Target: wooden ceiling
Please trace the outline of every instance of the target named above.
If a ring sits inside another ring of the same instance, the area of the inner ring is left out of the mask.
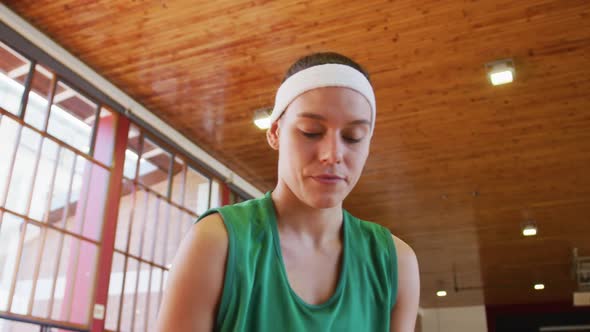
[[[266,145],[264,133],[252,125],[253,110],[271,105],[286,68],[298,57],[316,51],[338,51],[353,58],[369,69],[376,90],[378,114],[371,155],[360,183],[344,205],[356,215],[385,225],[415,248],[421,267],[422,307],[571,301],[574,284],[570,275],[571,252],[576,246],[582,255],[590,255],[590,4],[587,0],[535,1],[486,0],[478,1],[306,1],[123,1],[73,2],[64,0],[4,1],[12,9],[261,190],[270,190],[275,182],[277,155]],[[515,59],[516,82],[494,88],[487,80],[484,63],[503,58]],[[533,219],[540,229],[537,237],[525,238],[520,234],[521,223]],[[442,299],[435,296],[436,289],[445,287],[450,295]],[[533,291],[534,282],[545,283],[545,291]],[[459,291],[453,291],[455,278]]]

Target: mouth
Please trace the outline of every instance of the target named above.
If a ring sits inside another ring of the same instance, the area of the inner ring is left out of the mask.
[[[341,182],[345,182],[345,178],[343,177],[338,176],[329,174],[321,174],[319,175],[311,176],[311,178],[320,183],[325,184],[337,184]]]

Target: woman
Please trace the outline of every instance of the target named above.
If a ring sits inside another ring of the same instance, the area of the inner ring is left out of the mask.
[[[379,331],[413,332],[419,301],[419,277],[417,259],[412,249],[382,226],[357,219],[342,209],[342,203],[358,181],[368,155],[376,115],[375,98],[368,76],[360,66],[344,56],[333,53],[318,53],[299,59],[289,70],[277,94],[267,137],[269,145],[279,153],[278,182],[274,190],[261,198],[209,211],[203,215],[189,233],[182,244],[171,271],[158,322],[158,331]]]

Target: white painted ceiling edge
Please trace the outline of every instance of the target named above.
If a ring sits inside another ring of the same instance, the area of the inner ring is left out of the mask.
[[[85,64],[34,27],[4,5],[0,3],[0,20],[58,61],[63,64],[84,79],[92,83],[99,89],[133,114],[169,138],[193,156],[221,174],[227,180],[245,192],[255,197],[263,196],[263,193],[203,150],[172,127],[163,121],[147,109]]]

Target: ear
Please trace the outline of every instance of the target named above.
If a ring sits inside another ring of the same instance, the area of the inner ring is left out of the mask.
[[[279,147],[279,136],[280,132],[279,123],[281,121],[276,121],[270,125],[272,126],[267,130],[266,134],[267,138],[267,141],[271,148],[278,151]]]

